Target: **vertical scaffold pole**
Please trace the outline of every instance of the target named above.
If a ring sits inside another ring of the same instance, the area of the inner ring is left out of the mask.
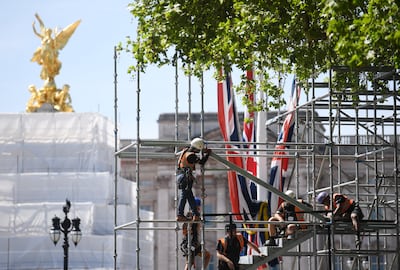
[[[329,174],[330,190],[330,194],[331,198],[332,198],[333,192],[333,136],[334,123],[333,118],[333,104],[332,97],[333,93],[332,82],[332,69],[330,69],[329,78],[330,83],[329,88],[330,93],[329,98],[329,139],[328,143],[329,157]],[[334,236],[331,226],[334,226],[334,220],[331,216],[331,223],[328,228],[329,229],[328,238],[328,253],[329,269],[334,269],[335,254],[333,253],[334,249],[332,247],[332,243],[334,243],[334,239],[332,239]],[[333,199],[331,200],[330,209],[333,209]]]
[[[139,240],[140,234],[140,221],[141,223],[140,214],[140,147],[141,143],[140,134],[140,95],[141,91],[140,84],[140,77],[141,63],[137,63],[138,67],[137,68],[137,106],[136,129],[136,133],[137,137],[136,142],[136,173],[135,171],[136,177],[136,257],[137,255],[136,262],[136,269],[140,270],[140,238]]]
[[[118,150],[118,119],[117,115],[118,111],[118,100],[117,83],[118,85],[117,78],[117,49],[115,45],[114,48],[114,151],[117,152]],[[117,185],[118,173],[117,169],[118,163],[118,156],[114,154],[114,229],[117,225]],[[118,269],[117,268],[117,233],[115,229],[114,231],[114,270]]]
[[[200,79],[200,86],[201,108],[200,119],[201,129],[201,136],[204,140],[204,79],[204,75],[202,72]],[[202,266],[201,270],[205,270],[205,253],[205,225],[204,214],[203,216],[201,229],[201,234]],[[205,173],[204,169],[204,165],[201,165],[201,193],[202,203],[201,205],[203,214],[205,212],[205,199],[206,195],[205,191],[204,174]]]
[[[393,161],[394,169],[393,173],[394,175],[394,180],[396,189],[395,190],[395,196],[396,204],[395,202],[396,216],[396,223],[398,226],[396,226],[396,249],[398,253],[400,249],[400,235],[399,237],[400,232],[399,223],[400,225],[399,198],[399,159],[398,155],[400,154],[398,148],[398,139],[399,141],[398,135],[397,128],[398,130],[397,121],[397,117],[398,109],[397,105],[398,101],[398,91],[396,83],[396,78],[399,74],[399,70],[394,70],[393,77],[393,115],[394,137],[393,147],[394,151],[394,157]],[[394,263],[398,266],[400,266],[400,259],[397,255],[397,263]]]
[[[190,141],[192,137],[191,116],[192,112],[191,105],[192,90],[191,75],[191,68],[189,63],[188,69],[189,67],[188,81],[187,100],[188,104],[187,125],[187,140]],[[192,256],[194,251],[191,248],[192,244],[191,242],[192,238],[190,234],[191,229],[188,229],[187,235],[188,243],[187,241],[188,249],[188,253],[187,260],[188,270],[191,270],[192,268],[194,256]],[[188,223],[188,227],[192,227],[192,223]]]
[[[178,73],[178,56],[176,51],[174,58],[175,72],[175,141],[178,141],[179,137],[179,98],[178,83],[179,85],[178,78],[179,80]],[[175,253],[176,254],[175,259],[176,270],[180,269],[179,268],[178,265],[179,261],[178,258],[179,252],[178,248],[179,244],[178,234],[179,230],[178,231],[179,227],[178,223],[176,223],[175,228],[175,240],[176,244]],[[178,187],[179,186],[175,185],[175,209],[177,209],[178,205]],[[176,145],[175,144],[175,152],[176,154],[178,149]],[[175,180],[176,178],[176,172],[175,174]]]

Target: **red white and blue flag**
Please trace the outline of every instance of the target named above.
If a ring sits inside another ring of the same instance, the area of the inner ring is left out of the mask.
[[[299,99],[301,87],[296,83],[296,79],[294,77],[292,86],[291,97],[288,108],[288,113],[285,119],[280,133],[278,137],[277,143],[271,163],[271,168],[270,173],[269,184],[273,186],[278,190],[283,191],[286,175],[288,169],[289,159],[288,154],[286,150],[289,147],[284,143],[290,142],[294,131],[295,109],[297,105]],[[268,191],[267,195],[268,199],[269,213],[270,215],[274,213],[282,202],[283,200],[278,196],[272,192]]]
[[[239,120],[236,108],[234,93],[232,86],[230,74],[224,74],[221,69],[220,75],[226,79],[218,82],[218,119],[223,138],[227,142],[226,146],[227,150],[227,160],[232,163],[241,168],[244,168],[245,163],[242,157],[243,152],[239,151],[242,147],[240,144],[234,144],[234,142],[239,142],[241,141]],[[253,200],[247,179],[234,171],[230,170],[228,173],[229,194],[233,213],[240,214],[234,217],[238,220],[248,220],[257,215],[259,204]]]

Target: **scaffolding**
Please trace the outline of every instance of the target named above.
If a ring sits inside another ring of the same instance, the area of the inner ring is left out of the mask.
[[[368,68],[355,71],[344,67],[333,67],[328,73],[328,82],[321,82],[311,79],[303,88],[308,89],[306,101],[298,105],[295,110],[296,121],[294,136],[287,154],[290,159],[290,174],[286,188],[293,190],[315,207],[311,210],[244,170],[227,161],[225,144],[240,144],[240,142],[207,141],[208,147],[213,149],[211,157],[219,166],[215,168],[207,167],[205,171],[219,171],[226,174],[226,170],[233,170],[297,206],[308,214],[307,224],[309,229],[297,233],[295,240],[288,241],[283,239],[279,247],[263,247],[266,257],[254,257],[250,264],[242,265],[242,269],[255,269],[273,259],[280,257],[285,261],[285,269],[400,269],[399,205],[399,136],[397,127],[400,121],[398,87],[399,71],[392,68]],[[135,168],[137,187],[137,219],[126,224],[118,224],[117,210],[115,213],[115,235],[121,230],[135,230],[138,238],[141,230],[175,231],[176,270],[178,268],[179,247],[178,235],[182,224],[173,219],[141,220],[139,212],[141,201],[141,160],[164,159],[175,160],[179,148],[187,145],[191,138],[191,112],[189,107],[187,122],[187,140],[179,139],[178,128],[178,102],[176,98],[175,140],[144,140],[140,138],[140,73],[137,72],[137,139],[124,148],[118,149],[118,130],[116,125],[115,132],[115,150],[116,168],[118,159],[130,158],[135,160]],[[359,202],[365,216],[361,223],[362,243],[360,250],[354,247],[353,234],[351,223],[325,219],[314,202],[317,194],[322,191],[347,194]],[[267,134],[265,142],[256,142],[266,147],[257,152],[258,156],[266,157],[264,166],[269,168],[277,143],[274,137],[274,131],[284,119],[285,114],[278,114],[265,125]],[[354,88],[345,85],[338,88],[333,82],[333,74],[352,74],[363,87],[354,92]],[[221,219],[209,220],[214,226],[202,226],[202,240],[208,232],[221,230]],[[204,119],[204,99],[201,108],[201,137],[205,136]],[[137,240],[136,257],[136,269],[140,269],[140,242]],[[204,185],[204,168],[201,169],[203,179],[201,188],[202,198],[206,198],[206,190]],[[191,78],[189,77],[188,99],[190,104],[191,88]],[[115,206],[118,196],[118,191],[115,184]],[[150,227],[142,228],[141,223],[151,223]],[[115,102],[117,101],[117,84],[115,79]],[[201,79],[201,92],[203,97],[204,85]],[[177,187],[175,187],[175,208],[177,200]],[[386,85],[385,92],[377,86]],[[148,146],[158,150],[148,152]],[[119,112],[115,103],[115,116]],[[114,258],[116,263],[118,255],[115,253]],[[269,224],[260,220],[259,224]],[[354,100],[355,94],[359,99]],[[175,153],[170,151],[172,146]],[[240,154],[246,156],[247,152]],[[118,175],[117,169],[115,179]]]

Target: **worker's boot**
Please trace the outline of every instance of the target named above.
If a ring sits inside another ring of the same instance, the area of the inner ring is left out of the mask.
[[[176,217],[176,221],[188,221],[188,220],[185,216],[179,215]]]

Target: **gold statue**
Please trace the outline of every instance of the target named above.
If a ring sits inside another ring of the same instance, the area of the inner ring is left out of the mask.
[[[31,97],[29,101],[28,102],[26,110],[28,112],[35,112],[40,106],[41,105],[39,101],[39,94],[35,86],[34,85],[30,85],[28,88],[29,92],[31,92]]]
[[[61,67],[61,63],[58,59],[59,51],[63,49],[81,21],[81,19],[69,25],[59,32],[46,27],[38,14],[34,14],[40,25],[40,32],[37,31],[35,27],[35,21],[32,25],[34,34],[41,39],[41,46],[36,49],[31,60],[32,62],[36,62],[42,66],[40,76],[45,82],[44,86],[38,92],[34,86],[30,85],[29,90],[32,93],[31,98],[28,102],[26,110],[28,112],[34,112],[41,108],[42,105],[46,103],[51,105],[54,110],[59,111],[73,111],[72,107],[70,103],[71,99],[69,93],[69,86],[65,85],[62,90],[57,88],[55,82],[54,77],[59,74]],[[69,102],[64,104],[59,102]]]
[[[54,97],[56,105],[54,106],[56,110],[66,112],[73,112],[73,110],[71,104],[72,101],[69,92],[70,86],[67,84],[65,84],[62,90],[58,90],[55,95]]]

